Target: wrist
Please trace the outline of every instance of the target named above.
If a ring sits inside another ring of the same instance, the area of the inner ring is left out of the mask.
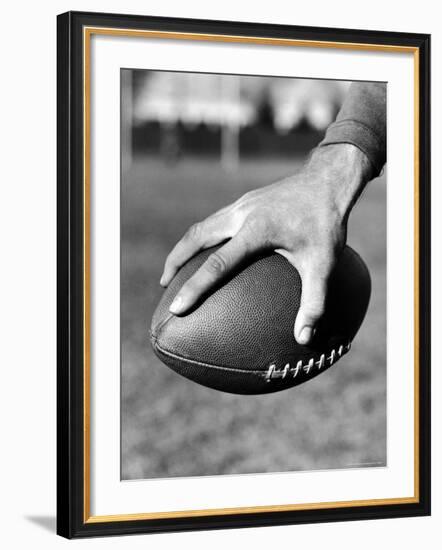
[[[347,219],[355,203],[373,174],[373,168],[367,156],[358,148],[352,144],[342,143],[318,147],[314,150],[305,168],[315,184],[321,187],[331,207],[336,210],[343,220]]]

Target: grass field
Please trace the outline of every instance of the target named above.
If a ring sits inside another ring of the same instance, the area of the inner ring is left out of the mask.
[[[145,158],[136,160],[122,184],[121,287],[122,383],[122,479],[131,479],[357,467],[367,464],[386,465],[386,192],[384,178],[373,181],[352,213],[348,241],[365,259],[372,275],[372,296],[367,317],[353,344],[352,351],[333,367],[308,383],[283,392],[262,396],[238,396],[207,389],[177,375],[159,361],[151,350],[148,333],[152,314],[162,292],[158,282],[167,253],[188,226],[237,198],[246,191],[272,182],[297,170],[300,163],[281,159],[243,160],[237,174],[229,175],[222,171],[217,161],[208,159],[187,159],[168,167],[156,160]]]

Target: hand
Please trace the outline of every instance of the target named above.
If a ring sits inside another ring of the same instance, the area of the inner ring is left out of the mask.
[[[339,254],[346,242],[346,230],[349,213],[371,175],[371,166],[366,156],[355,146],[348,144],[334,144],[316,149],[300,173],[268,186],[248,193],[232,204],[218,211],[203,221],[192,226],[172,250],[165,263],[161,284],[167,286],[182,265],[201,250],[225,242],[182,287],[169,308],[174,315],[183,315],[204,294],[223,278],[248,256],[259,251],[273,250],[286,258],[299,271],[302,282],[302,294],[300,308],[294,325],[294,335],[299,344],[308,344],[313,337],[317,323],[324,311],[328,279]]]

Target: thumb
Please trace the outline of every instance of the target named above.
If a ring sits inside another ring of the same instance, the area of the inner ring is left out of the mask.
[[[297,342],[303,345],[309,344],[315,333],[317,323],[324,313],[329,270],[314,268],[304,270],[301,274],[302,283],[301,304],[296,319],[294,329],[294,335]]]

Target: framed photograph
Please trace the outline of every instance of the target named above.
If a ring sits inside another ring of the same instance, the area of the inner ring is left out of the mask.
[[[58,386],[58,534],[67,538],[429,515],[430,502],[430,35],[91,13],[71,12],[58,16]]]

